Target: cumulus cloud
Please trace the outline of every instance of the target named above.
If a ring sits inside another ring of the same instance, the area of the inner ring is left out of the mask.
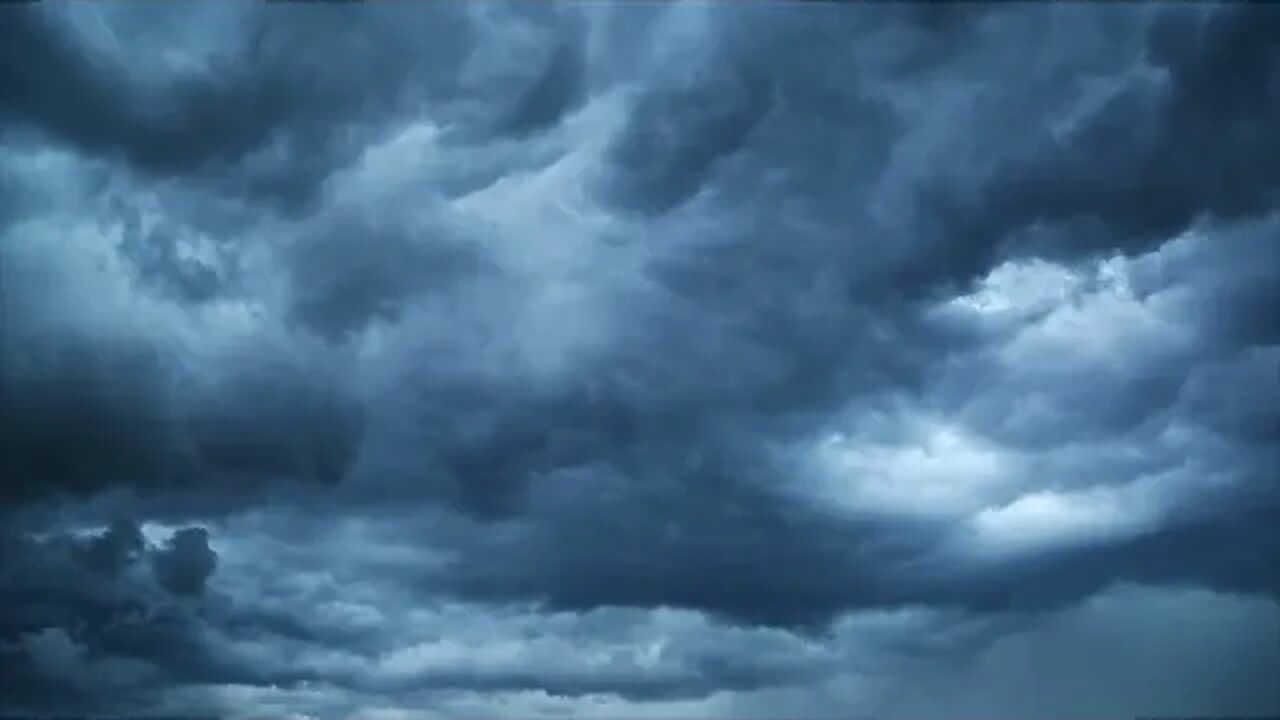
[[[1047,717],[1278,710],[1258,679],[1280,662],[1257,639],[1275,631],[1280,405],[1280,219],[1277,201],[1277,12],[1262,7],[463,3],[211,6],[191,12],[107,4],[4,7],[0,57],[9,79],[0,90],[0,658],[21,682],[0,689],[0,712],[222,712],[254,717],[392,717],[405,713],[656,717],[802,715],[1033,714],[1028,667],[1077,689],[1048,695]],[[1090,693],[1082,634],[1115,649],[1165,642],[1150,655],[1103,651],[1112,683]],[[1193,643],[1213,650],[1200,663],[1175,657]]]

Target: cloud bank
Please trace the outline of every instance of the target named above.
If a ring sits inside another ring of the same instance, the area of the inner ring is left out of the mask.
[[[1280,12],[1261,6],[674,4],[365,3],[328,5],[23,5],[0,9],[0,289],[0,605],[1,713],[214,713],[237,717],[591,716],[595,717],[1108,716],[1280,713],[1270,678],[1280,666],[1280,322]]]

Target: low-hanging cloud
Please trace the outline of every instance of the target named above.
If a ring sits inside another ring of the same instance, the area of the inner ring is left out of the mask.
[[[0,89],[0,499],[0,658],[20,682],[0,688],[0,712],[225,712],[353,717],[366,710],[518,714],[711,715],[859,710],[896,717],[943,708],[903,698],[915,686],[977,713],[1027,712],[1026,697],[996,686],[1030,662],[1081,681],[1072,628],[1146,638],[1132,608],[1150,602],[1174,623],[1198,617],[1221,631],[1214,667],[1232,675],[1231,652],[1275,666],[1239,629],[1275,626],[1278,403],[1277,121],[1276,12],[1260,7],[713,5],[355,4],[201,8],[199,26],[125,5],[5,7],[0,56],[9,78]],[[1143,714],[1210,697],[1206,712],[1273,711],[1249,672],[1168,694],[1155,686],[1205,669],[1169,661],[1160,680],[1115,669],[1142,689],[1056,696],[1063,716]],[[138,37],[148,62],[125,52],[124,37]]]

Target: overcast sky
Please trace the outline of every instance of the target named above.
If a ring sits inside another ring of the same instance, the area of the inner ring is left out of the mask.
[[[0,713],[207,713],[239,718],[1043,718],[1280,714],[1280,71],[1280,8],[1199,3],[949,5],[722,2],[131,3],[36,4],[0,7]]]

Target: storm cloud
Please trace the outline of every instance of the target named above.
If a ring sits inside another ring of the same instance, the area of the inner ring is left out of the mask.
[[[1071,718],[1280,712],[1271,678],[1280,661],[1280,183],[1280,11],[1258,5],[587,3],[475,3],[151,6],[26,4],[0,8],[0,623],[0,713],[210,713],[238,717],[538,716],[681,717],[1016,715]]]

